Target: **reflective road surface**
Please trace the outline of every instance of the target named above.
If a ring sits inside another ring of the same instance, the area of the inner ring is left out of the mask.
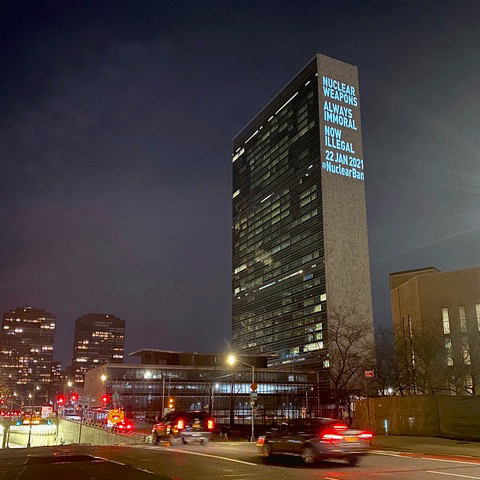
[[[259,451],[255,444],[232,442],[218,443],[212,442],[205,446],[191,444],[187,445],[89,446],[71,446],[0,450],[0,479],[17,480],[37,480],[62,478],[68,480],[81,479],[124,479],[141,480],[148,479],[221,480],[238,479],[254,480],[351,479],[398,479],[441,480],[480,479],[480,459],[444,457],[431,457],[374,450],[355,467],[351,467],[341,462],[323,462],[312,467],[305,467],[300,460],[294,457],[277,458],[264,464],[259,455]]]

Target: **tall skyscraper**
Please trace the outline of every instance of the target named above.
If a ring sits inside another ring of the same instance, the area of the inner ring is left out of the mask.
[[[364,173],[358,79],[357,67],[318,54],[294,78],[233,140],[233,281],[232,344],[240,353],[276,353],[270,364],[326,369],[330,362],[327,342],[330,319],[334,316],[353,314],[355,321],[362,322],[373,338],[373,325],[365,198]]]
[[[89,313],[77,319],[75,329],[73,353],[72,365],[75,377],[74,380],[76,385],[82,387],[84,383],[84,375],[87,370],[105,363],[123,363],[124,351],[125,321],[110,314]]]
[[[56,324],[56,316],[41,309],[25,306],[4,313],[0,338],[0,375],[10,393],[25,398],[35,390],[36,399],[45,401],[47,396],[52,374],[54,336]]]

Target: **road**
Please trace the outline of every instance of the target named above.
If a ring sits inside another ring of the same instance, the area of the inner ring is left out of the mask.
[[[74,467],[80,478],[102,479],[107,478],[151,479],[200,480],[289,480],[318,479],[332,480],[357,479],[388,479],[443,480],[480,479],[480,459],[441,457],[424,458],[411,454],[374,451],[356,467],[350,467],[341,462],[324,462],[313,467],[304,467],[300,460],[293,457],[278,458],[266,465],[262,463],[255,444],[227,442],[212,442],[206,446],[195,445],[179,446],[160,445],[116,446],[79,446],[45,447],[29,449],[0,450],[0,479],[19,480],[51,478],[78,478],[69,470]],[[71,454],[95,456],[95,462],[78,461],[73,467],[60,461],[54,474],[48,470],[52,465],[38,466],[38,462],[25,466],[27,455],[44,455],[48,453],[58,456]]]

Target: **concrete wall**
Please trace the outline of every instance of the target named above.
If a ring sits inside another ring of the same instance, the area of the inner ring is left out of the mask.
[[[33,425],[31,432],[29,426],[23,426],[10,425],[6,434],[5,442],[8,442],[9,446],[21,446],[26,447],[28,443],[28,438],[30,433],[30,446],[34,447],[37,446],[49,446],[56,445],[56,432],[57,430],[55,425],[42,426]]]
[[[318,54],[317,58],[321,157],[322,164],[321,179],[326,292],[328,316],[354,311],[356,319],[360,322],[366,322],[370,331],[370,341],[373,346],[373,315],[366,213],[365,184],[363,180],[334,173],[323,169],[323,165],[328,159],[327,151],[334,152],[325,142],[325,132],[326,124],[324,118],[325,102],[335,104],[350,109],[357,129],[342,127],[336,124],[329,123],[329,127],[334,127],[341,132],[341,140],[351,143],[355,153],[348,154],[363,160],[362,136],[358,79],[358,68],[354,66],[326,56]],[[357,100],[357,106],[334,100],[324,95],[323,76],[354,87]],[[335,149],[335,154],[344,152]]]
[[[81,444],[102,445],[137,444],[142,443],[146,440],[144,435],[137,434],[129,435],[116,434],[101,428],[83,424],[80,432],[80,423],[62,419],[58,419],[58,425],[42,426],[33,426],[30,437],[30,443],[31,447],[83,443]],[[11,425],[8,432],[5,436],[5,441],[11,446],[21,446],[26,447],[28,442],[29,430],[29,426],[21,426]],[[0,433],[0,449],[4,444],[4,435]]]
[[[99,445],[134,444],[143,442],[143,436],[136,435],[132,436],[123,435],[119,434],[115,434],[105,429],[98,427],[83,424],[80,432],[80,425],[78,422],[74,422],[62,419],[59,418],[57,438],[57,444],[64,444],[77,443]]]
[[[369,399],[370,421],[370,429],[379,434],[384,434],[430,436],[440,436],[467,439],[480,439],[480,397],[476,396],[465,397],[459,396],[438,396],[434,397],[420,396],[405,396],[401,397],[385,397]],[[356,403],[355,414],[357,428],[369,428],[367,404],[366,399]],[[385,421],[388,421],[386,432]]]

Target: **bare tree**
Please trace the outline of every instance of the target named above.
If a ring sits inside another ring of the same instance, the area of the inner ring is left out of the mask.
[[[402,393],[418,395],[432,395],[446,393],[450,387],[446,367],[447,367],[448,345],[446,345],[441,323],[433,320],[411,323],[408,316],[408,324],[403,327],[401,331],[396,331],[396,356],[400,371],[399,382],[399,387]],[[455,373],[450,368],[449,373]]]
[[[392,329],[381,327],[376,332],[375,336],[376,360],[375,378],[379,393],[383,395],[388,395],[392,394],[399,395],[404,395],[409,392],[409,388],[402,360],[403,357],[397,347]]]
[[[364,370],[374,368],[374,339],[371,326],[367,320],[359,317],[356,311],[352,309],[344,312],[332,311],[329,316],[328,323],[328,337],[326,342],[329,354],[329,362],[328,373],[330,380],[332,392],[334,396],[337,416],[341,405],[348,410],[349,419],[351,417],[350,402],[352,395],[359,394],[363,387]]]

